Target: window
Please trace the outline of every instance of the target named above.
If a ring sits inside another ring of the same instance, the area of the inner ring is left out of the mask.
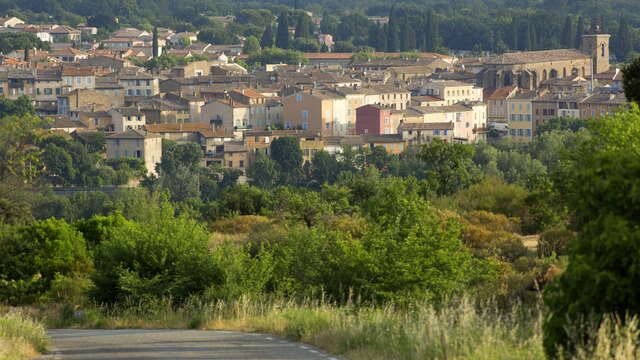
[[[516,133],[515,129],[510,129],[510,134],[511,136],[515,136],[516,134]]]
[[[302,101],[302,96],[298,94],[296,95],[295,96],[295,100],[299,102]]]
[[[49,88],[45,88],[44,90],[44,94],[47,95],[52,95],[53,93],[53,89]]]
[[[525,132],[527,137],[531,137],[531,129],[526,129],[526,130]]]
[[[306,120],[307,118],[308,120],[309,114],[307,110],[303,110],[302,113],[302,118]]]
[[[233,167],[233,161],[228,161],[228,167],[231,168]]]
[[[518,104],[518,111],[522,111],[523,109],[523,108],[522,104]]]
[[[331,125],[331,124],[327,122],[326,124],[326,128],[329,129],[330,129]]]
[[[136,150],[135,153],[135,157],[137,158],[141,158],[142,156],[142,152],[140,150]]]
[[[146,90],[146,95],[149,96],[151,95],[151,90],[149,89]]]
[[[518,136],[524,136],[524,129],[517,129],[517,132]]]
[[[302,126],[303,130],[308,130],[309,127],[308,122],[304,122]]]
[[[441,130],[438,129],[434,130],[434,135],[440,135],[440,131]]]
[[[515,104],[512,103],[511,106],[512,111],[515,111]]]
[[[239,161],[239,166],[240,168],[244,168],[244,161],[242,160]]]
[[[390,119],[387,117],[385,117],[384,120],[384,124],[388,124],[390,123]]]

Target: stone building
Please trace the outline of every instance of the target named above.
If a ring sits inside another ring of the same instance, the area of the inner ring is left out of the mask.
[[[483,88],[499,88],[513,85],[523,89],[536,90],[541,83],[550,79],[563,79],[578,76],[585,78],[591,76],[594,72],[599,73],[608,71],[610,67],[609,60],[609,34],[589,34],[583,36],[581,49],[564,49],[507,53],[491,58],[484,63],[484,70],[477,74],[477,81]]]

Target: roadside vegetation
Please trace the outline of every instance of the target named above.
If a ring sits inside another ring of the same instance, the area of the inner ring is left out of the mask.
[[[0,308],[0,359],[5,360],[16,360],[31,359],[46,351],[49,340],[45,332],[44,326],[30,317],[19,311],[10,311],[6,309]]]

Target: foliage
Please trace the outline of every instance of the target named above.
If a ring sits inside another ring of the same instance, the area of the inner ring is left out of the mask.
[[[589,129],[593,136],[582,141],[574,152],[567,156],[569,170],[563,190],[568,200],[568,205],[574,216],[574,225],[581,229],[580,235],[569,245],[569,265],[566,270],[545,294],[545,300],[550,313],[545,325],[545,350],[551,356],[556,356],[559,346],[572,355],[575,351],[578,340],[584,336],[590,321],[598,325],[605,313],[615,313],[623,322],[640,312],[637,301],[638,296],[632,284],[638,281],[637,262],[638,243],[636,193],[634,189],[638,186],[640,144],[637,139],[640,132],[640,110],[635,104],[630,111],[589,123]]]
[[[623,75],[623,84],[625,95],[628,101],[633,102],[640,103],[640,58],[637,58],[631,63],[627,65],[622,69]]]
[[[280,175],[280,182],[283,184],[295,184],[299,178],[303,160],[303,154],[297,138],[289,136],[285,136],[272,141],[270,147],[270,155],[277,165]]]
[[[260,44],[257,38],[253,36],[249,36],[245,41],[243,47],[243,54],[247,54],[250,55],[256,53],[260,51]]]
[[[23,117],[13,116],[0,117],[0,179],[4,181],[10,178],[15,178],[26,181],[32,180],[37,174],[40,163],[40,151],[34,147],[38,139],[38,135],[37,128],[43,125],[43,121],[37,117],[28,115]]]
[[[0,358],[8,360],[24,360],[33,358],[41,353],[47,350],[49,342],[44,326],[36,321],[30,316],[26,315],[23,311],[12,311],[0,314]]]
[[[4,54],[8,54],[15,50],[34,49],[38,49],[49,50],[49,44],[40,40],[35,34],[29,33],[2,33],[0,36],[0,51]]]
[[[419,157],[426,163],[427,168],[426,173],[431,188],[437,195],[450,195],[470,185],[476,181],[477,177],[477,168],[473,162],[474,148],[469,145],[452,143],[448,143],[436,138],[430,144],[424,145]]]
[[[221,282],[221,273],[209,255],[208,247],[209,235],[199,224],[184,218],[176,218],[170,208],[166,208],[160,216],[143,222],[128,222],[112,230],[107,239],[100,242],[96,249],[96,271],[91,275],[96,287],[91,293],[96,300],[107,302],[123,301],[127,298],[140,299],[148,297],[170,296],[177,300],[183,299],[191,295],[201,293],[208,287]]]
[[[246,60],[249,65],[262,64],[277,64],[282,63],[291,65],[306,64],[308,61],[301,52],[294,50],[285,50],[278,48],[264,48],[260,52],[253,54]]]
[[[5,302],[15,304],[32,302],[45,292],[57,274],[70,275],[86,273],[91,269],[92,261],[87,251],[84,239],[81,234],[63,220],[50,219],[35,222],[15,229],[5,229],[0,235],[0,250],[4,255],[0,261],[0,298]]]
[[[547,120],[541,124],[537,128],[537,135],[538,135],[553,131],[560,131],[569,130],[575,132],[585,127],[587,122],[583,119],[581,119],[562,117]]]

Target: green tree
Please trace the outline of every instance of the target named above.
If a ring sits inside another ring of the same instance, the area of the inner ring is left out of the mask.
[[[58,185],[67,185],[73,183],[76,177],[76,169],[74,166],[72,158],[66,150],[52,143],[50,143],[43,149],[42,160],[46,170],[45,174],[51,183]]]
[[[257,38],[253,36],[248,36],[250,37],[247,37],[243,46],[243,52],[244,54],[248,54],[250,55],[256,53],[260,50],[260,46],[259,42]]]
[[[157,58],[159,54],[158,32],[158,31],[157,27],[154,27],[153,31],[152,46],[153,58]]]
[[[424,145],[420,153],[420,158],[427,164],[426,177],[433,191],[439,195],[449,195],[467,187],[475,182],[477,178],[477,167],[473,162],[474,150],[473,146],[464,144],[448,143],[436,138],[430,144]]]
[[[332,155],[325,151],[317,151],[314,155],[311,161],[311,180],[319,186],[325,184],[334,184],[341,169],[340,164],[334,155]]]
[[[278,25],[276,35],[276,40],[275,42],[276,46],[282,49],[289,49],[289,42],[290,38],[289,31],[289,18],[287,10],[281,12],[280,16],[278,18]]]
[[[0,295],[3,301],[15,304],[34,301],[47,290],[57,274],[68,276],[83,274],[87,273],[92,267],[92,262],[85,245],[82,235],[64,220],[50,219],[35,222],[11,231],[3,231],[0,235],[0,249],[3,255],[0,259]]]
[[[310,53],[320,52],[321,47],[318,41],[314,39],[310,38],[295,38],[291,43],[291,47],[297,51],[306,52],[312,52]]]
[[[34,146],[38,143],[37,128],[44,125],[44,121],[34,116],[28,115],[26,116],[6,116],[0,117],[0,180],[5,181],[11,178],[26,182],[29,182],[37,176],[41,162],[40,153],[42,152]],[[0,100],[0,113],[2,110],[2,103],[4,98]]]
[[[261,38],[260,45],[263,48],[269,48],[273,46],[274,44],[273,39],[273,35],[272,24],[270,23],[266,25]]]
[[[298,181],[302,167],[303,161],[303,154],[297,138],[289,136],[286,136],[273,140],[270,146],[270,156],[278,165],[279,171],[281,175],[280,179],[281,183],[289,185],[294,184]]]
[[[563,44],[566,48],[574,48],[575,38],[573,23],[571,16],[567,16],[565,22],[562,34]]]
[[[579,18],[578,16],[578,21],[576,31],[576,36],[574,46],[574,48],[579,49],[581,48],[582,42],[582,38],[585,32],[585,25],[584,20],[582,16],[580,16]]]
[[[634,190],[640,186],[637,174],[640,170],[640,110],[636,104],[629,111],[589,123],[589,129],[593,136],[584,139],[572,153],[567,154],[568,167],[562,190],[574,219],[574,226],[580,230],[578,237],[571,242],[569,249],[569,264],[565,272],[545,290],[544,297],[549,313],[544,324],[544,347],[549,357],[556,357],[558,348],[562,346],[568,355],[572,354],[578,342],[583,341],[593,334],[592,330],[606,314],[617,315],[623,322],[640,313],[640,308],[638,288],[632,285],[640,281],[640,261],[637,255],[640,250],[640,234],[638,230],[640,216],[637,205],[638,195]]]
[[[627,17],[623,15],[620,19],[618,31],[613,42],[616,55],[619,61],[625,61],[628,59],[629,55],[633,49],[633,41],[631,29],[629,27]]]
[[[249,177],[251,185],[264,189],[271,189],[277,184],[279,172],[278,171],[276,162],[264,155],[259,155],[256,160],[251,163],[247,170],[247,176]]]
[[[248,58],[247,63],[251,65],[260,64],[274,64],[283,63],[293,65],[309,63],[304,54],[299,51],[293,50],[285,50],[278,48],[263,48],[260,52],[252,55]]]
[[[640,103],[640,57],[631,63],[622,68],[623,76],[623,80],[624,92],[627,100],[631,102]]]
[[[221,282],[221,273],[209,253],[209,235],[201,225],[181,217],[175,217],[171,208],[165,208],[159,216],[148,219],[144,222],[130,222],[117,227],[107,234],[107,238],[102,240],[95,250],[95,272],[91,275],[95,286],[91,295],[98,301],[110,303],[122,301],[128,298],[135,300],[170,296],[178,302],[192,295],[201,294],[204,290]]]
[[[309,38],[313,36],[313,25],[310,17],[305,13],[303,13],[298,16],[295,29],[295,38]]]

